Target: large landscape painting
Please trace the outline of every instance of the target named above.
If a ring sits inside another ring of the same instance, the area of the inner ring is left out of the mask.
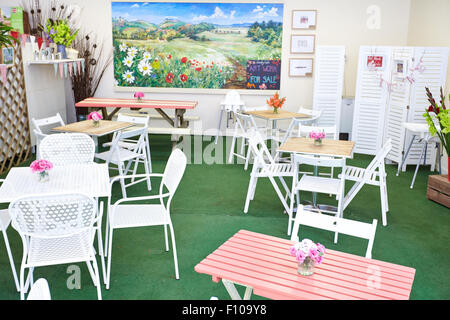
[[[280,75],[283,9],[283,4],[255,3],[244,3],[126,2],[112,2],[114,57],[114,74],[116,86],[120,87],[197,88],[226,89],[278,90],[280,85]]]

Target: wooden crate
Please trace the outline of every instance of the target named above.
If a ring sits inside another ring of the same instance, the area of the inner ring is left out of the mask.
[[[430,175],[428,179],[427,198],[431,200],[441,204],[449,208],[450,208],[450,183],[447,175]]]

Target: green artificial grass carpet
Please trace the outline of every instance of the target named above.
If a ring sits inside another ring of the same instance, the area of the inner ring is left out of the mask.
[[[229,300],[228,294],[221,283],[212,282],[210,276],[196,273],[193,267],[239,230],[245,229],[287,239],[287,215],[283,214],[283,208],[268,179],[260,179],[248,213],[243,213],[251,166],[245,172],[243,164],[189,164],[172,202],[171,213],[175,234],[180,274],[180,279],[176,281],[175,276],[172,251],[165,252],[164,231],[162,226],[114,230],[110,289],[106,290],[102,283],[102,299],[208,299],[213,296]],[[410,166],[396,178],[396,166],[387,164],[389,208],[386,227],[382,226],[379,188],[365,185],[344,212],[344,217],[369,223],[375,218],[379,221],[372,253],[372,258],[415,268],[416,274],[411,293],[410,299],[450,299],[450,275],[446,266],[450,265],[450,234],[450,209],[426,199],[427,178],[430,173],[429,167],[420,167],[413,190],[409,188],[414,168]],[[78,263],[81,273],[81,289],[70,289],[72,272],[68,264],[36,268],[34,272],[34,280],[42,277],[48,280],[53,299],[97,299],[97,294],[85,263]],[[309,238],[324,244],[327,248],[364,256],[367,244],[366,240],[340,235],[337,245],[333,243],[333,233],[301,226],[299,238]],[[2,237],[0,241],[0,299],[19,299],[19,294],[16,290]],[[151,135],[150,140],[152,155],[153,172],[162,172],[171,151],[170,137]],[[10,226],[7,231],[18,273],[22,256],[22,242],[17,232]],[[346,163],[366,168],[373,156],[356,155]],[[129,196],[146,195],[146,187],[145,183],[129,188]],[[336,204],[335,198],[319,194],[318,203]],[[113,199],[118,199],[121,195],[119,183],[113,188]],[[213,147],[208,136],[203,143],[203,150]],[[152,180],[153,194],[157,192],[159,180]],[[302,199],[311,201],[311,194],[304,193]],[[347,192],[353,183],[349,182],[345,185]],[[263,299],[253,294],[252,299]],[[229,155],[224,149],[223,158]],[[29,166],[30,160],[21,165]],[[115,175],[117,171],[111,171],[111,176]],[[144,173],[142,165],[139,172]],[[101,271],[100,258],[98,264]]]

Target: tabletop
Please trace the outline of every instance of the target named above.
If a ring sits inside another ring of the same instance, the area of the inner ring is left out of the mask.
[[[94,127],[92,120],[83,120],[85,121],[76,122],[66,125],[52,128],[53,131],[68,132],[81,133],[85,133],[92,136],[101,136],[105,135],[127,128],[135,125],[135,124],[127,122],[114,121],[108,120],[100,120],[100,126]]]
[[[415,274],[415,269],[395,264],[327,249],[321,264],[316,266],[314,274],[310,276],[301,276],[297,270],[298,263],[295,258],[289,254],[289,248],[294,242],[284,239],[245,230],[241,230],[194,267],[195,271],[206,274],[211,275],[214,282],[219,282],[222,278],[253,288],[253,293],[257,295],[272,299],[283,299],[287,300],[310,299],[316,300],[331,299],[355,300],[365,299],[374,300],[395,299],[404,300],[409,299]]]
[[[272,109],[268,109],[270,110],[247,111],[244,113],[248,114],[261,118],[269,120],[283,120],[295,118],[311,118],[311,116],[306,114],[298,113],[282,110],[278,110],[278,113],[274,113]]]
[[[355,144],[353,141],[340,140],[326,139],[322,139],[322,144],[318,146],[314,144],[314,140],[310,138],[298,137],[292,137],[288,138],[286,142],[282,144],[278,150],[282,152],[297,153],[338,157],[347,158],[352,158],[353,149]]]
[[[105,197],[109,196],[109,173],[107,164],[90,163],[92,164],[82,164],[62,166],[54,166],[49,172],[49,181],[45,182],[39,182],[37,178],[37,174],[32,172],[29,167],[12,167],[0,188],[0,203],[10,202],[19,196],[65,192],[74,193],[83,193],[93,197]]]
[[[139,101],[136,99],[103,98],[95,98],[91,97],[83,100],[75,104],[76,107],[97,107],[101,108],[105,107],[109,107],[136,108],[147,108],[170,109],[193,109],[197,106],[198,102],[196,101],[163,100],[145,99]]]

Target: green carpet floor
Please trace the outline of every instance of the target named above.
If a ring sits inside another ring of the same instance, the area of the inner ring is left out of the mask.
[[[245,229],[287,239],[287,217],[269,181],[264,179],[259,180],[254,201],[251,202],[248,214],[244,214],[243,210],[251,167],[245,172],[242,164],[189,164],[173,200],[171,214],[174,227],[180,270],[180,280],[175,279],[172,251],[165,252],[163,227],[153,227],[115,230],[113,242],[111,285],[109,291],[102,285],[103,299],[208,299],[213,296],[230,299],[222,284],[211,282],[212,277],[194,272],[194,266],[240,229]],[[411,299],[450,299],[450,274],[446,266],[450,265],[450,209],[426,199],[426,189],[429,167],[420,167],[414,189],[409,188],[414,169],[411,165],[407,171],[395,176],[396,166],[387,165],[389,203],[388,226],[383,227],[381,223],[379,188],[366,185],[345,210],[344,217],[370,223],[374,217],[379,221],[373,249],[373,258],[415,268],[416,274],[411,293]],[[80,263],[81,277],[81,289],[68,289],[67,282],[71,275],[67,265],[36,268],[34,275],[35,279],[43,277],[48,280],[53,299],[96,299],[97,295],[85,264]],[[364,256],[367,241],[340,235],[338,244],[333,244],[333,233],[302,227],[301,238],[309,238],[322,243],[328,248]],[[2,237],[0,243],[0,299],[19,299],[19,294],[15,288]],[[171,150],[169,136],[152,136],[151,140],[153,172],[162,172]],[[8,233],[17,269],[19,271],[22,252],[22,243],[16,231],[10,227]],[[372,156],[356,155],[347,164],[366,167]],[[144,185],[131,187],[129,195],[145,195]],[[319,195],[319,203],[335,203],[334,199],[324,195]],[[113,191],[115,197],[120,196],[118,184]],[[210,142],[205,140],[203,148],[211,147]],[[303,194],[304,199],[311,199],[311,194]],[[153,184],[155,191],[158,181],[154,179]],[[347,183],[346,189],[351,188],[351,183]],[[31,160],[21,165],[28,166]],[[254,295],[253,299],[262,299]]]

